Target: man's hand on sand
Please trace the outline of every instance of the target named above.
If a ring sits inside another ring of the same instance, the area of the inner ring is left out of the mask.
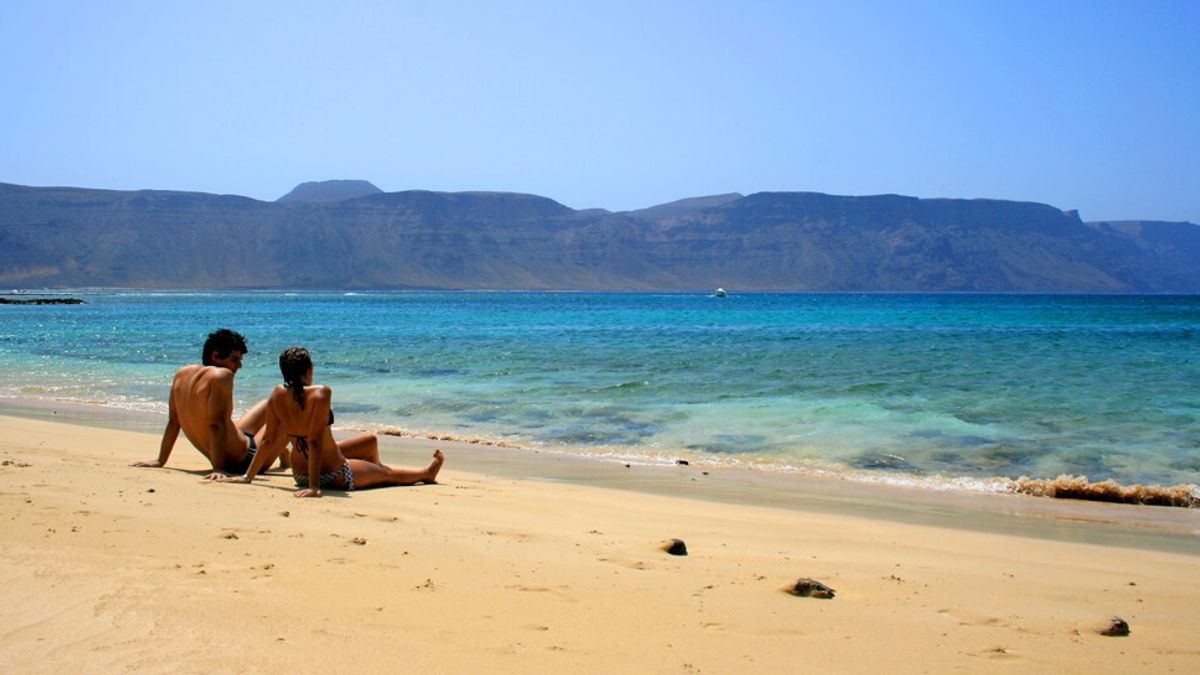
[[[298,490],[294,493],[294,497],[321,497],[321,494],[319,490],[310,488]]]
[[[230,475],[219,472],[215,472],[205,477],[209,480],[212,480],[220,482],[237,483],[249,483],[252,481],[245,475]]]
[[[164,464],[158,460],[153,460],[151,461],[141,461],[132,463],[131,466],[136,467],[140,467],[161,468]]]

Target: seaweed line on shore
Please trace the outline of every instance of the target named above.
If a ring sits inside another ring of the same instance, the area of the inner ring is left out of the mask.
[[[1139,484],[1124,486],[1112,480],[1107,480],[1093,483],[1083,476],[1070,476],[1064,475],[1053,479],[1037,479],[1022,477],[1012,481],[1012,490],[1017,493],[1045,497],[1146,505],[1194,508],[1200,507],[1200,487],[1193,485],[1157,486],[1144,486]]]

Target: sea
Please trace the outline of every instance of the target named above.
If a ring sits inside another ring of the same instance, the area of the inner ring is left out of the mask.
[[[198,362],[204,337],[215,328],[229,327],[247,336],[250,350],[236,381],[236,404],[243,411],[279,383],[278,354],[289,346],[304,345],[313,353],[316,382],[332,386],[338,426],[391,434],[467,440],[510,448],[581,455],[623,463],[723,465],[951,490],[1005,491],[1016,478],[1084,477],[1126,485],[1185,486],[1200,497],[1200,296],[917,294],[652,293],[344,291],[169,292],[80,290],[53,293],[83,299],[85,305],[0,305],[0,397],[83,403],[164,414],[171,376],[181,364]]]

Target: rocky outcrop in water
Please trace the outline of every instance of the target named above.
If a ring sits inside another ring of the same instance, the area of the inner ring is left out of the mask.
[[[6,298],[0,297],[0,305],[72,305],[85,304],[83,300],[76,298]]]

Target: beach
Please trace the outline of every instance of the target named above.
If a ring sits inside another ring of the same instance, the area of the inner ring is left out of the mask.
[[[1200,592],[1194,510],[1185,510],[1160,536],[1178,540],[1178,550],[1067,540],[1053,532],[1023,536],[860,515],[848,508],[810,509],[737,504],[704,497],[722,476],[698,471],[672,481],[694,485],[695,497],[622,489],[618,478],[600,485],[513,476],[520,472],[469,459],[489,451],[441,442],[449,459],[437,485],[339,493],[316,500],[295,499],[290,477],[275,473],[251,486],[208,483],[203,458],[181,440],[166,469],[135,469],[128,464],[157,452],[156,432],[0,415],[0,491],[6,544],[2,551],[9,604],[0,622],[0,659],[11,672],[259,672],[339,670],[358,672],[813,672],[1191,672],[1200,661],[1194,638]],[[1031,518],[1085,528],[1129,514],[1133,522],[1155,507],[1089,504],[1064,516]],[[386,438],[387,461],[417,466],[427,461],[432,441]],[[834,598],[797,597],[784,590],[809,577],[837,591]],[[1099,633],[1116,616],[1129,623],[1131,635],[1112,638]],[[688,556],[671,556],[660,547],[673,537],[686,541]],[[1013,494],[1013,504],[1053,503]]]

